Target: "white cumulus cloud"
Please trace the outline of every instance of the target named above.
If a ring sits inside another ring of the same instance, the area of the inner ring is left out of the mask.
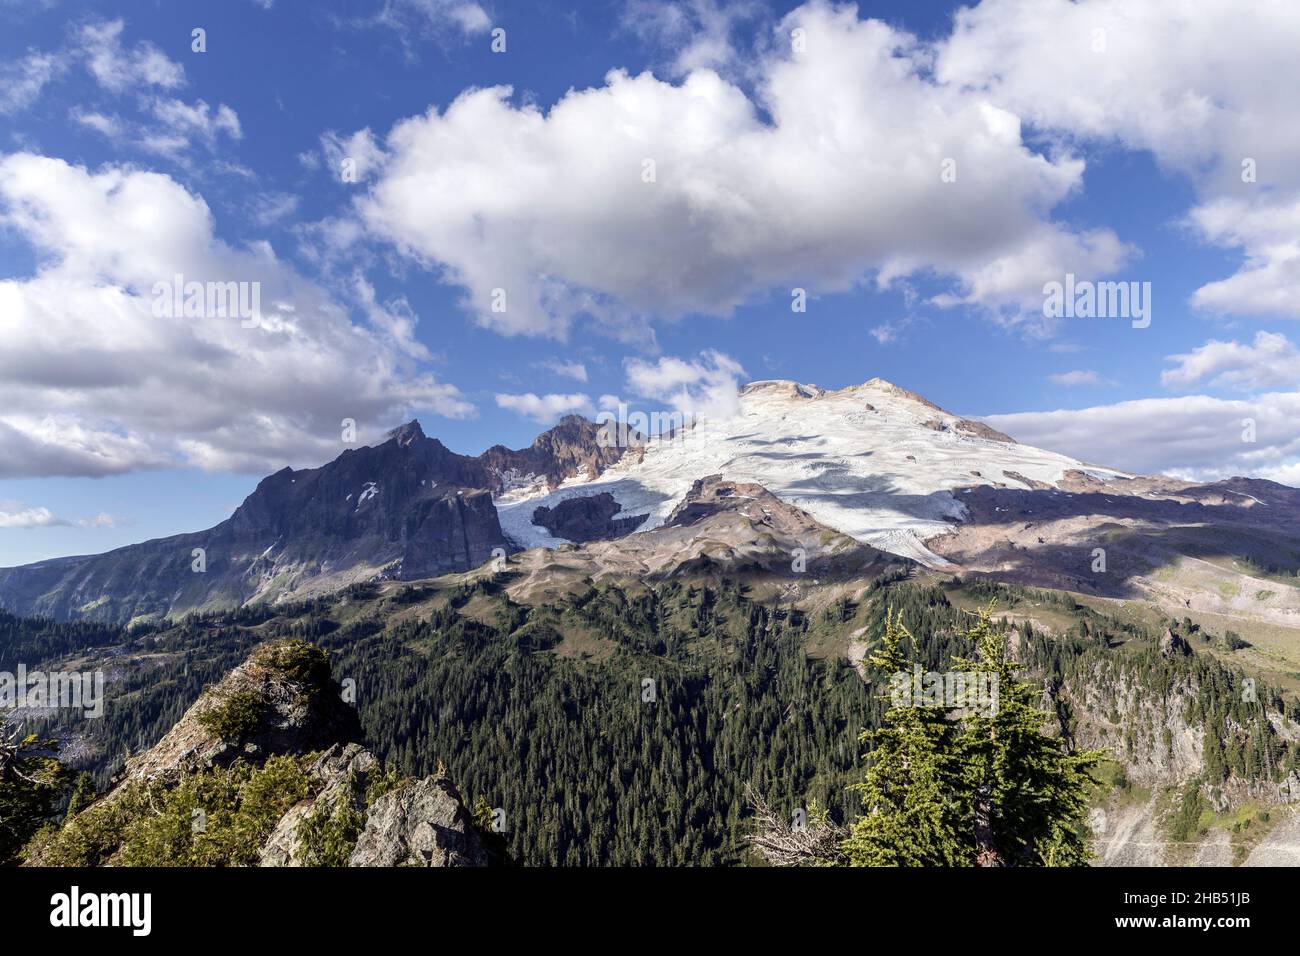
[[[46,507],[25,507],[11,503],[0,503],[0,529],[22,529],[68,525],[69,522],[58,517]]]
[[[356,211],[370,230],[465,291],[465,302],[481,324],[503,333],[564,336],[576,318],[588,316],[615,330],[646,317],[674,318],[693,313],[724,315],[756,296],[800,286],[815,294],[848,290],[865,280],[886,284],[923,271],[947,277],[949,289],[941,304],[968,303],[1041,322],[1042,284],[1067,272],[1094,276],[1115,270],[1130,250],[1108,229],[1075,232],[1051,219],[1051,210],[1080,187],[1084,163],[1063,151],[1047,156],[1025,145],[1018,117],[981,92],[934,82],[932,48],[880,21],[859,19],[855,9],[813,2],[791,13],[778,25],[757,62],[754,98],[710,69],[695,69],[678,83],[616,70],[599,87],[571,91],[548,109],[514,101],[510,87],[467,90],[448,106],[399,122],[384,138],[385,163]],[[797,26],[806,32],[807,52],[792,52],[788,33]],[[942,179],[948,159],[955,160],[956,181]]]
[[[1162,167],[1188,177],[1199,197],[1187,220],[1206,241],[1242,253],[1244,261],[1235,275],[1202,286],[1192,301],[1214,312],[1300,316],[1300,247],[1296,239],[1300,205],[1300,131],[1294,121],[1296,52],[1300,47],[1300,5],[1266,0],[1198,0],[1194,4],[1145,0],[984,0],[957,13],[952,36],[940,43],[934,73],[941,82],[986,94],[999,106],[1070,141],[1097,140],[1151,152]]]
[[[708,350],[692,361],[666,355],[653,362],[641,359],[630,359],[625,362],[628,389],[634,394],[644,398],[665,403],[676,410],[696,415],[707,415],[720,418],[730,416],[739,410],[739,388],[746,371],[734,358],[715,350]]]
[[[174,465],[261,472],[289,463],[310,464],[336,456],[344,417],[377,434],[414,408],[461,417],[474,411],[455,387],[435,381],[398,348],[393,324],[355,324],[341,304],[282,262],[266,242],[239,249],[217,240],[208,204],[164,174],[108,166],[96,172],[46,156],[22,153],[0,157],[0,221],[35,249],[39,265],[33,276],[0,281],[0,476],[99,475]],[[154,301],[164,299],[179,274],[188,283],[245,283],[261,297],[261,325],[247,329],[238,317],[155,316]]]
[[[530,392],[521,394],[496,393],[495,400],[498,406],[516,413],[540,424],[550,424],[565,415],[576,413],[590,418],[594,413],[594,406],[590,396],[582,393],[566,394],[549,393],[541,396]]]
[[[1204,383],[1216,387],[1247,391],[1293,386],[1300,382],[1300,350],[1284,335],[1261,331],[1256,334],[1253,344],[1212,340],[1188,353],[1170,356],[1168,360],[1175,363],[1175,367],[1162,372],[1162,384],[1174,388],[1190,388]]]
[[[983,418],[992,426],[1026,444],[1064,453],[1097,464],[1148,474],[1167,474],[1194,480],[1214,480],[1241,475],[1267,478],[1294,485],[1300,478],[1300,392],[1274,392],[1238,400],[1225,400],[1202,395],[1138,400],[1080,409],[993,415]]]
[[[100,86],[111,92],[117,93],[144,87],[177,88],[185,83],[185,69],[149,41],[141,41],[131,46],[123,44],[124,20],[89,22],[79,32],[80,52],[84,57],[87,68]]]

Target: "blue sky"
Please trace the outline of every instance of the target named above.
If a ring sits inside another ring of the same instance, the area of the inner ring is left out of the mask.
[[[364,441],[412,416],[453,449],[472,454],[496,442],[523,446],[567,408],[591,414],[612,396],[648,405],[710,405],[746,379],[789,378],[833,388],[883,376],[959,413],[986,416],[1019,439],[1119,467],[1212,479],[1240,473],[1300,483],[1295,341],[1297,146],[1281,92],[1259,80],[1287,76],[1297,28],[1211,1],[1159,23],[1122,4],[982,2],[953,25],[958,3],[863,3],[858,6],[690,2],[525,3],[416,0],[51,3],[0,3],[0,278],[9,314],[0,390],[0,565],[87,552],[216,523],[275,467],[319,464],[341,451],[337,423],[351,407]],[[258,278],[278,337],[147,324],[149,285],[172,277],[173,263],[213,280]],[[1136,330],[1126,318],[1043,320],[1041,285],[1064,275],[1151,283],[1152,324]],[[512,295],[506,314],[485,307],[498,282]],[[658,156],[656,182],[625,160]],[[947,154],[956,156],[957,182],[937,186]],[[1255,182],[1236,176],[1243,156],[1259,158]],[[1259,420],[1258,442],[1241,443],[1243,418]],[[793,286],[808,289],[807,312],[790,311]],[[342,181],[342,160],[359,162],[357,181]],[[810,49],[794,50],[791,30],[806,29]],[[505,85],[512,91],[477,100],[471,91]],[[193,29],[205,30],[206,51],[192,50]]]

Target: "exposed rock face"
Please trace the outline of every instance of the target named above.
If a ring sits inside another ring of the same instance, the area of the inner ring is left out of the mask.
[[[478,460],[455,454],[411,422],[378,446],[349,449],[325,467],[296,471],[286,468],[264,479],[229,519],[206,531],[149,541],[95,556],[60,559],[0,571],[0,605],[16,613],[65,619],[85,617],[123,623],[139,617],[174,617],[190,611],[230,609],[252,601],[307,597],[376,577],[411,578],[467,569],[488,560],[494,548],[512,549],[501,530],[488,487],[489,473]]]
[[[417,421],[399,427],[380,445],[348,449],[323,467],[295,471],[289,467],[265,478],[229,519],[208,530],[144,542],[100,555],[62,558],[0,571],[0,607],[18,614],[59,619],[88,618],[122,624],[138,618],[176,617],[188,612],[231,609],[252,601],[306,598],[334,591],[351,583],[376,579],[411,579],[470,569],[488,560],[495,549],[516,550],[502,532],[492,496],[535,481],[548,488],[576,476],[596,477],[628,449],[602,446],[597,424],[571,415],[520,451],[495,446],[477,457],[461,456],[424,434]]]
[[[616,538],[635,531],[648,518],[646,514],[615,518],[623,508],[608,492],[595,495],[569,498],[562,501],[553,508],[543,506],[536,509],[533,514],[533,523],[546,528],[556,536],[578,542]]]
[[[302,847],[297,835],[298,828],[304,820],[317,813],[333,813],[340,804],[340,797],[346,806],[361,814],[366,814],[365,795],[371,772],[378,769],[378,761],[371,753],[355,743],[345,745],[335,744],[315,761],[308,773],[320,788],[318,793],[292,807],[280,820],[259,852],[259,866],[304,866]]]
[[[592,479],[619,460],[628,449],[601,440],[601,426],[579,416],[566,416],[553,428],[541,434],[529,448],[514,451],[499,444],[488,449],[477,458],[487,473],[485,486],[497,493],[509,490],[512,485],[532,477],[543,481],[548,489],[552,489],[568,479],[581,476]]]
[[[1159,644],[1172,680],[1153,694],[1139,658],[1100,660],[1090,674],[1078,675],[1052,691],[1067,699],[1074,722],[1073,741],[1080,748],[1103,748],[1120,760],[1127,778],[1154,793],[1141,801],[1118,797],[1094,811],[1090,821],[1096,840],[1098,866],[1237,865],[1229,842],[1231,834],[1218,829],[1191,837],[1194,846],[1171,844],[1163,822],[1169,813],[1160,796],[1162,790],[1206,779],[1205,726],[1192,718],[1191,705],[1199,693],[1194,666],[1172,647],[1187,643],[1167,630]],[[1247,860],[1246,865],[1296,865],[1300,860],[1300,816],[1287,806],[1300,802],[1300,774],[1293,772],[1279,782],[1264,778],[1247,782],[1234,774],[1204,794],[1218,808],[1248,800],[1267,806],[1283,823],[1266,834]],[[1281,736],[1294,740],[1300,729],[1289,719],[1274,714],[1270,719]],[[1243,740],[1250,730],[1228,717],[1225,730]]]
[[[362,867],[403,866],[487,866],[488,858],[481,839],[456,788],[444,774],[404,782],[366,807],[366,793],[371,775],[380,768],[375,756],[356,744],[334,746],[318,758],[308,773],[322,788],[312,798],[302,801],[285,814],[259,853],[259,866],[303,866],[305,861],[297,830],[303,821],[317,813],[335,813],[342,804],[364,817],[365,823],[346,865]]]
[[[1051,484],[1026,477],[1018,472],[1009,470],[1003,470],[1002,475],[1011,481],[1017,482],[1032,489],[1042,491],[1049,491],[1054,488]]]
[[[711,475],[695,481],[686,496],[674,509],[665,522],[665,527],[686,527],[723,512],[737,512],[769,526],[784,525],[793,530],[802,530],[816,524],[804,513],[777,498],[760,485],[752,483],[739,483],[723,479],[723,475]]]
[[[1015,440],[1009,436],[996,430],[982,422],[964,418],[958,420],[955,427],[957,431],[990,440],[1011,444],[1016,444]]]
[[[487,855],[457,790],[445,776],[440,775],[408,782],[379,798],[370,810],[366,825],[348,862],[348,866],[487,866]]]

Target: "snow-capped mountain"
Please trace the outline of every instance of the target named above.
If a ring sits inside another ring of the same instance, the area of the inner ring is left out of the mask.
[[[143,542],[100,555],[62,558],[0,571],[0,609],[63,619],[89,617],[122,622],[316,596],[367,580],[424,578],[468,570],[505,553],[531,549],[530,570],[573,557],[550,550],[574,542],[587,548],[571,562],[593,574],[658,575],[699,568],[789,569],[785,551],[889,561],[907,559],[933,569],[1115,596],[1144,597],[1159,603],[1293,624],[1300,622],[1300,589],[1267,587],[1252,569],[1300,560],[1300,491],[1267,481],[1235,479],[1205,485],[1126,473],[1021,444],[977,421],[961,418],[896,385],[874,379],[834,391],[788,381],[758,381],[742,388],[734,414],[699,419],[647,440],[639,428],[569,416],[521,451],[495,446],[477,457],[455,454],[411,421],[378,446],[350,449],[320,469],[283,470],[265,479],[228,520],[206,531]],[[730,489],[727,516],[699,524],[689,495],[704,481]],[[782,506],[735,511],[736,502],[759,493]]]
[[[1290,574],[1300,563],[1300,491],[1274,482],[1239,478],[1205,484],[1125,473],[1019,443],[979,422],[961,418],[898,386],[876,379],[834,391],[788,381],[757,381],[741,390],[736,415],[696,421],[692,426],[623,456],[595,477],[575,476],[548,490],[514,491],[495,500],[502,532],[520,548],[553,548],[567,540],[594,542],[583,556],[602,573],[618,573],[621,566],[663,568],[664,560],[646,560],[645,553],[659,547],[669,556],[681,546],[680,533],[659,534],[696,481],[706,476],[762,488],[827,531],[940,571],[1151,602],[1174,614],[1195,610],[1289,627],[1300,625],[1300,588],[1277,587],[1270,574]],[[637,556],[630,566],[617,549],[596,547],[596,540],[630,534],[649,539],[621,549]],[[723,542],[737,558],[757,544],[731,535]],[[770,529],[755,527],[754,534],[770,540]]]
[[[555,508],[564,500],[608,493],[620,507],[619,516],[647,516],[635,530],[648,531],[662,524],[698,478],[716,473],[731,481],[757,484],[827,526],[871,546],[939,568],[950,564],[925,544],[968,517],[962,491],[981,485],[1027,489],[1059,482],[1070,471],[1102,478],[1130,477],[1112,469],[1098,468],[1060,454],[1021,445],[982,424],[946,412],[917,395],[877,378],[863,384],[832,391],[788,381],[757,381],[742,388],[737,414],[724,418],[701,418],[671,437],[646,442],[643,455],[628,455],[594,479],[574,478],[549,491],[506,496],[496,501],[502,529],[521,548],[554,547],[566,540],[533,521],[537,508]]]

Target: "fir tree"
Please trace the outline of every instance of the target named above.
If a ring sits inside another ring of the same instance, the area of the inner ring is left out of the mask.
[[[910,700],[894,700],[879,730],[863,732],[862,741],[871,743],[870,763],[863,782],[852,787],[861,794],[864,813],[851,828],[843,848],[850,866],[965,866],[972,861],[972,844],[965,831],[969,830],[967,781],[960,762],[958,725],[950,720],[947,709],[921,706]],[[903,638],[915,643],[897,616],[889,612],[881,647],[869,662],[888,679],[906,670],[901,645]]]
[[[972,795],[976,862],[982,865],[1024,865],[1063,866],[1085,865],[1090,858],[1087,795],[1093,780],[1089,772],[1102,759],[1102,751],[1071,752],[1062,739],[1042,732],[1048,715],[1036,702],[1041,692],[1018,677],[1019,666],[1011,657],[1005,635],[996,631],[990,621],[991,605],[965,637],[974,644],[978,660],[961,660],[957,666],[969,673],[982,675],[983,685],[996,690],[987,710],[978,706],[964,714],[958,744],[967,776],[966,792]]]
[[[966,684],[996,690],[988,701],[945,701],[943,706],[924,706],[912,699],[893,700],[880,729],[862,736],[873,745],[864,782],[853,787],[862,795],[864,815],[853,824],[842,848],[851,865],[880,866],[1025,865],[1065,866],[1086,864],[1090,854],[1085,818],[1091,769],[1101,759],[1100,751],[1071,752],[1063,740],[1042,731],[1050,715],[1037,706],[1035,687],[1017,678],[1019,667],[1008,652],[1006,637],[991,624],[991,606],[963,636],[975,649],[976,659],[957,659],[956,668],[969,675]],[[882,646],[869,662],[886,676],[904,672],[909,662],[901,652],[904,637],[916,648],[912,636],[892,612],[888,615]]]

